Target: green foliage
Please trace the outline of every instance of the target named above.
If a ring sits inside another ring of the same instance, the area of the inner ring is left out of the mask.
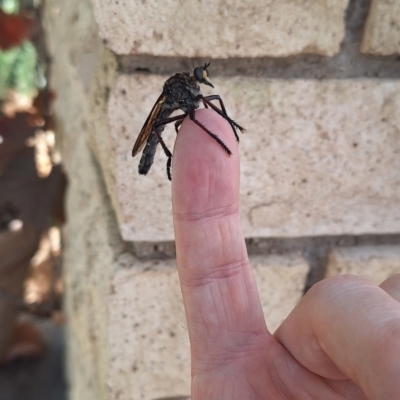
[[[19,1],[17,0],[0,0],[0,7],[7,13],[18,13],[20,7],[19,6]]]
[[[22,94],[32,95],[36,88],[36,63],[37,59],[36,55],[36,51],[34,47],[29,41],[25,41],[21,46],[5,51],[0,51],[0,98],[4,97],[7,90],[11,88]]]
[[[33,95],[37,87],[37,59],[36,50],[30,41],[25,41],[22,45],[6,51],[0,51],[0,99],[3,99],[8,89],[13,89],[20,93],[28,95]],[[0,0],[0,7],[7,13],[18,13],[20,9],[20,2],[17,0]]]

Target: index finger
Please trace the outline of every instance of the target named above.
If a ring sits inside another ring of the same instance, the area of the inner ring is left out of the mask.
[[[213,111],[204,109],[196,111],[196,118],[221,139],[232,152],[232,156],[227,155],[220,145],[203,130],[187,118],[182,125],[175,145],[173,163],[172,192],[173,212],[178,268],[191,344],[192,362],[204,354],[212,355],[220,349],[244,343],[251,333],[265,333],[266,329],[262,310],[254,278],[249,263],[239,215],[239,160],[237,143],[229,123]]]

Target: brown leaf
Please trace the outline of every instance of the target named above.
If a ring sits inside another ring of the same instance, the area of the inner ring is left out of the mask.
[[[25,39],[29,38],[33,25],[33,20],[23,15],[19,15],[7,14],[0,9],[0,49],[7,50],[13,47],[20,45]]]
[[[12,334],[10,346],[2,362],[5,363],[9,363],[22,358],[40,357],[45,352],[45,344],[42,336],[35,326],[28,322],[21,322],[17,323]]]

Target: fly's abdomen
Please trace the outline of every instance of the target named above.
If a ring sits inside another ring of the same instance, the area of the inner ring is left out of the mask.
[[[146,175],[149,171],[153,163],[158,143],[158,139],[156,131],[161,135],[166,125],[156,125],[162,123],[165,119],[169,117],[173,110],[169,109],[165,109],[160,111],[154,123],[154,125],[148,138],[141,157],[139,164],[139,174]]]
[[[157,136],[154,130],[151,133],[143,150],[138,169],[139,173],[139,174],[146,175],[150,169],[153,163],[155,154],[156,152],[158,141]]]

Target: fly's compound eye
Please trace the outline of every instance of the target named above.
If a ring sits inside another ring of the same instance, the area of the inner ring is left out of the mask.
[[[196,80],[200,83],[202,83],[212,87],[214,87],[211,83],[208,78],[208,73],[207,69],[210,64],[209,62],[208,64],[206,64],[202,67],[196,67],[193,74]]]
[[[203,68],[201,67],[196,67],[194,70],[194,74],[193,74],[195,78],[198,82],[203,83],[204,79],[203,74]]]

